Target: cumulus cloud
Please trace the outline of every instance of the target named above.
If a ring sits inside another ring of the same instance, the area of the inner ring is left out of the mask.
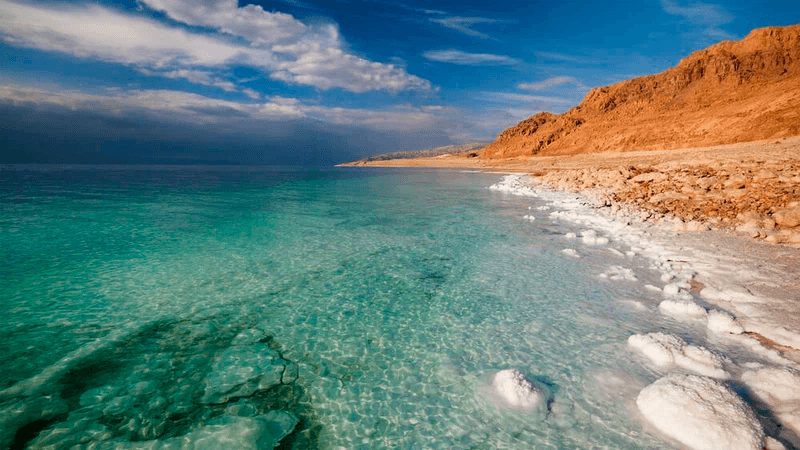
[[[328,24],[313,29],[287,14],[267,12],[258,6],[250,5],[239,8],[236,0],[141,0],[143,4],[163,13],[172,20],[188,25],[212,28],[220,32],[215,34],[197,32],[140,15],[131,14],[95,5],[27,5],[0,0],[0,36],[6,44],[63,53],[86,59],[93,59],[129,65],[174,77],[183,71],[189,81],[215,85],[211,74],[206,78],[196,76],[201,72],[241,65],[264,71],[273,79],[288,83],[313,86],[322,89],[340,88],[358,93],[374,90],[399,91],[413,89],[426,90],[431,88],[430,82],[410,74],[395,65],[369,61],[346,52],[336,26]],[[216,82],[224,90],[227,85]]]
[[[517,84],[517,88],[530,91],[535,91],[546,90],[569,84],[573,84],[583,89],[582,83],[574,77],[568,76],[556,76],[538,82],[524,83]]]
[[[469,65],[473,66],[486,65],[514,65],[519,63],[519,60],[503,55],[480,53],[469,53],[454,49],[429,51],[422,54],[426,59],[434,61],[462,65]]]
[[[113,10],[93,5],[85,6],[62,5],[49,7],[0,2],[0,32],[7,44],[69,54],[81,58],[92,58],[110,62],[156,68],[171,66],[217,66],[226,64],[237,58],[244,58],[248,49],[204,35],[192,33],[179,28],[169,27],[150,19],[119,13]]]
[[[221,32],[245,38],[254,45],[267,45],[294,39],[309,32],[309,27],[288,14],[264,11],[261,6],[247,5],[240,8],[237,0],[138,0],[143,4],[157,11],[165,13],[169,17],[176,21],[190,25],[203,26],[219,29]]]

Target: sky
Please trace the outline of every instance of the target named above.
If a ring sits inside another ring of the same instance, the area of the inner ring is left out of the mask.
[[[590,89],[669,69],[690,53],[723,40],[739,40],[756,27],[800,24],[800,1],[767,0],[695,2],[684,0],[579,1],[575,0],[476,1],[312,0],[73,0],[51,1],[0,0],[0,163],[112,163],[326,165],[380,153],[494,139],[503,130],[540,111],[562,113],[577,105]]]

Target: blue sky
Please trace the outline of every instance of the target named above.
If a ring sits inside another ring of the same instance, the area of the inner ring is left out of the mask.
[[[637,76],[658,73],[674,65],[690,53],[725,39],[742,39],[752,28],[800,23],[800,1],[690,2],[683,0],[592,1],[501,1],[286,0],[264,1],[208,0],[36,1],[0,1],[0,162],[231,162],[265,164],[325,164],[376,153],[480,140],[488,142],[504,129],[539,111],[563,112],[578,104],[590,89]]]

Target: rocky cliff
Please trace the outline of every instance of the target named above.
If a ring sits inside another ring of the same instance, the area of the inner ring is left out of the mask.
[[[539,155],[556,155],[608,151],[657,150],[698,147],[800,135],[800,25],[755,29],[742,41],[725,41],[690,55],[673,68],[659,74],[637,78],[590,91],[580,104],[561,115],[539,113],[504,131],[483,153],[483,158],[503,158]]]

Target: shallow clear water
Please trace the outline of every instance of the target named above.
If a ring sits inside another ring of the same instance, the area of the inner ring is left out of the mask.
[[[617,257],[602,249],[587,249],[579,260],[562,253],[566,228],[541,212],[533,222],[522,218],[541,202],[486,190],[500,175],[440,171],[320,169],[18,166],[0,169],[0,294],[3,318],[0,338],[0,432],[9,448],[67,448],[99,442],[166,442],[215,424],[224,435],[226,417],[259,416],[275,409],[293,413],[300,422],[281,442],[282,448],[674,448],[643,430],[632,404],[639,389],[656,378],[625,346],[632,333],[658,330],[666,319],[626,305],[622,300],[651,298],[640,286],[659,274],[635,266],[639,282],[614,282],[597,278]],[[490,387],[493,374],[514,367],[553,392],[548,407],[537,411],[516,410],[501,403]],[[260,380],[262,373],[277,373],[277,383]],[[224,389],[245,379],[249,388]]]

